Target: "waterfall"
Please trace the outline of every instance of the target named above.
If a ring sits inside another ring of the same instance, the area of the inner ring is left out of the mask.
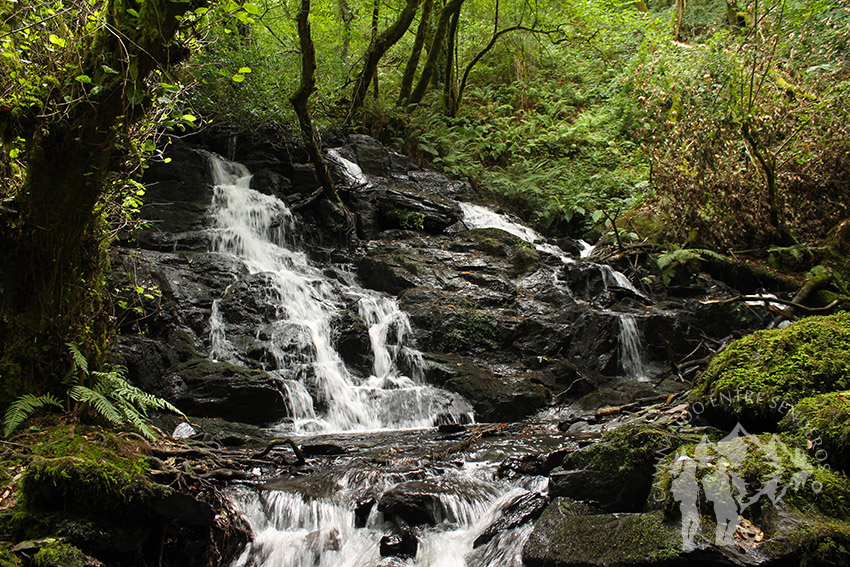
[[[638,325],[637,320],[632,314],[620,313],[618,315],[620,328],[619,341],[619,349],[620,363],[627,378],[643,381],[649,380],[644,359],[643,343]]]
[[[496,228],[509,233],[534,246],[536,250],[558,257],[565,265],[575,261],[558,247],[546,242],[546,237],[528,227],[512,221],[505,216],[495,212],[483,206],[461,202],[460,206],[464,216],[462,221],[470,228]]]
[[[263,283],[261,299],[275,316],[268,324],[273,364],[265,370],[281,378],[282,389],[287,395],[295,429],[305,431],[371,430],[385,428],[430,426],[440,414],[453,416],[459,421],[469,421],[472,410],[459,396],[421,383],[421,365],[415,352],[405,344],[410,332],[409,321],[394,299],[360,287],[352,278],[347,283],[330,278],[310,263],[306,253],[288,243],[295,240],[296,221],[288,207],[279,199],[250,189],[250,172],[243,166],[211,154],[210,161],[215,187],[210,212],[213,221],[212,248],[214,252],[231,255],[242,261],[256,282]],[[358,303],[361,318],[367,324],[374,361],[374,377],[357,377],[348,369],[332,343],[332,322],[344,308],[343,299],[352,299]],[[227,335],[227,324],[219,299],[213,302],[210,324],[211,358],[238,363],[232,342]],[[412,376],[403,375],[398,365],[401,360],[411,371]],[[323,407],[324,415],[317,414],[315,407]]]

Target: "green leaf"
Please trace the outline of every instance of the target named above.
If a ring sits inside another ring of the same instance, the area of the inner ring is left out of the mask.
[[[92,82],[91,78],[87,75],[80,75],[76,77],[75,76],[75,80],[81,83],[87,84]]]
[[[106,73],[111,74],[119,74],[119,72],[113,68],[105,64],[101,66],[103,71]]]
[[[260,10],[255,4],[248,2],[247,2],[243,5],[243,9],[249,14],[254,15],[258,15],[260,14]]]
[[[239,74],[248,74],[252,72],[252,70],[251,68],[246,66],[247,67],[241,67],[238,71]]]
[[[129,8],[125,11],[127,11],[127,13],[137,18],[139,18],[140,15],[139,14],[135,9]]]
[[[237,73],[238,74],[234,74],[231,78],[234,82],[240,83],[244,81],[245,80],[245,76]]]
[[[63,39],[54,34],[50,34],[48,38],[49,42],[52,44],[56,45],[61,48],[64,48],[66,45],[66,41]]]
[[[188,114],[182,114],[182,119],[189,122],[194,123],[197,119],[194,115]]]

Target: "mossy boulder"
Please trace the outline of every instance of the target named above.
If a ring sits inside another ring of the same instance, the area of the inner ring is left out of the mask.
[[[72,545],[56,540],[50,542],[35,553],[32,558],[32,567],[101,567],[102,563],[86,555],[80,550]]]
[[[809,444],[817,459],[826,461],[846,472],[850,471],[850,391],[834,392],[805,398],[798,402],[780,423],[780,429],[794,435],[803,442]]]
[[[792,405],[807,396],[850,389],[850,313],[845,312],[829,316],[810,317],[794,323],[783,329],[759,331],[734,342],[713,359],[705,373],[698,380],[692,393],[692,399],[704,407],[706,417],[730,424],[737,420],[749,427],[766,428],[774,427]]]
[[[566,498],[556,498],[543,512],[522,551],[523,564],[529,567],[543,567],[656,565],[682,557],[681,541],[675,528],[665,524],[661,512],[629,514],[594,514],[584,506]]]
[[[604,435],[601,441],[568,455],[564,460],[562,468],[552,472],[550,476],[550,493],[554,496],[564,496],[579,500],[593,500],[603,509],[610,512],[635,512],[643,509],[651,490],[656,463],[683,443],[694,442],[698,436],[675,434],[667,430],[641,424],[628,424]]]
[[[834,556],[835,562],[826,564],[850,565],[850,509],[850,483],[846,477],[821,467],[792,436],[771,434],[750,435],[739,426],[726,437],[715,442],[705,439],[698,443],[685,445],[658,463],[648,508],[665,511],[667,520],[686,521],[688,506],[696,513],[682,530],[683,541],[687,532],[693,551],[708,551],[736,557],[740,564],[746,565],[772,561],[805,564],[817,557]]]

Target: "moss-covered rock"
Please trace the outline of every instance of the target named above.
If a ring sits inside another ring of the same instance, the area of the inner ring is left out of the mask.
[[[834,392],[805,398],[798,402],[780,423],[780,429],[789,432],[804,442],[811,443],[812,449],[819,460],[826,460],[846,472],[850,470],[850,391]]]
[[[808,396],[850,388],[850,313],[840,313],[829,316],[809,317],[779,330],[760,331],[736,341],[714,358],[706,371],[697,382],[691,398],[703,405],[707,417],[729,422],[740,421],[748,426],[773,427],[791,405]]]
[[[656,463],[682,444],[695,442],[699,437],[692,435],[674,434],[667,430],[637,423],[624,426],[606,434],[599,442],[568,455],[564,460],[562,469],[556,469],[550,476],[550,493],[555,496],[564,496],[580,500],[594,500],[605,510],[612,512],[632,512],[642,510],[651,489]]]
[[[102,563],[88,556],[72,545],[57,540],[50,542],[39,550],[32,558],[32,567],[97,567],[102,566]]]
[[[661,512],[633,514],[588,514],[586,507],[564,498],[557,498],[545,509],[523,549],[523,564],[532,567],[605,566],[650,565],[672,560],[682,555],[681,541],[675,529],[665,524]]]
[[[816,558],[830,558],[834,562],[809,564],[850,565],[850,510],[850,484],[844,476],[818,466],[792,436],[770,434],[748,435],[738,428],[717,443],[708,440],[683,446],[658,464],[651,497],[648,501],[650,508],[664,511],[668,519],[683,521],[686,501],[698,513],[682,531],[683,536],[688,532],[696,550],[716,550],[725,554],[735,554],[742,564],[759,564],[763,561],[799,561],[801,565]],[[724,509],[724,497],[729,517],[724,519],[715,514]]]

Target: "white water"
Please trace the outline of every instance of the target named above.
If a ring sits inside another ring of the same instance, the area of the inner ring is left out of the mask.
[[[470,228],[496,228],[509,233],[534,246],[536,250],[558,257],[565,265],[575,261],[558,247],[547,243],[544,236],[528,227],[511,221],[504,215],[495,212],[483,206],[468,203],[460,202],[460,206],[464,216],[462,221]]]
[[[364,186],[368,186],[369,182],[359,165],[343,157],[337,149],[330,149],[327,154],[329,159],[336,164],[349,185],[356,187]]]
[[[242,489],[233,496],[233,502],[250,526],[255,538],[232,567],[375,567],[381,565],[379,545],[382,536],[391,533],[393,527],[374,506],[364,528],[355,528],[354,502],[365,492],[379,496],[403,478],[398,474],[355,468],[339,476],[323,479],[334,486],[333,494],[308,496],[303,489],[254,491]],[[531,530],[530,524],[502,532],[486,544],[473,551],[473,542],[478,535],[500,516],[501,509],[518,496],[530,491],[546,490],[546,477],[536,477],[513,483],[493,479],[493,467],[469,464],[439,477],[439,504],[434,513],[438,522],[437,526],[417,528],[418,549],[415,557],[388,564],[415,567],[521,567],[521,549]]]
[[[643,342],[637,320],[632,314],[620,313],[618,315],[620,328],[619,343],[619,350],[620,362],[626,377],[640,381],[645,381],[649,379],[644,356]]]
[[[456,395],[419,383],[418,356],[403,344],[410,330],[409,321],[394,299],[360,287],[353,280],[343,283],[327,277],[309,262],[306,254],[286,242],[295,227],[294,216],[281,200],[249,189],[250,172],[243,166],[210,155],[215,187],[210,213],[213,219],[213,251],[232,255],[242,261],[253,276],[251,283],[262,282],[262,298],[276,316],[267,326],[274,363],[267,370],[281,378],[283,392],[287,395],[296,431],[371,430],[389,428],[430,426],[437,413],[449,413],[463,422],[471,418],[470,407]],[[332,344],[332,323],[344,307],[344,298],[356,300],[361,316],[368,327],[374,359],[374,377],[356,377],[346,366]],[[214,302],[210,322],[211,358],[238,363],[228,333],[220,299]],[[396,363],[402,361],[413,370],[412,377],[403,375]],[[320,416],[315,409],[317,401],[326,409]]]

